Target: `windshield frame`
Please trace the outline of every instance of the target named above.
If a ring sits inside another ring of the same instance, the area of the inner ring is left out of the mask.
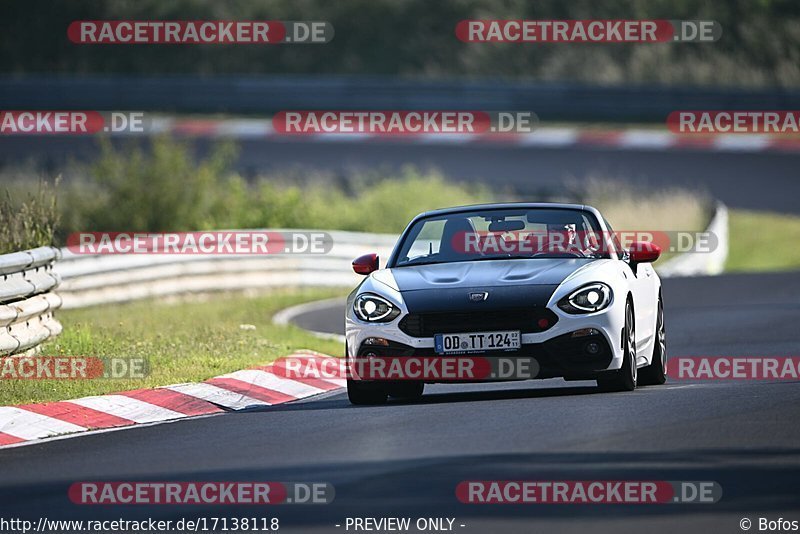
[[[470,206],[450,211],[433,212],[419,215],[412,220],[400,236],[387,262],[386,268],[395,268],[412,267],[424,265],[438,265],[464,263],[472,261],[482,261],[520,259],[528,260],[547,259],[553,259],[553,256],[543,255],[536,257],[517,255],[480,258],[468,258],[456,261],[424,261],[398,264],[400,254],[410,239],[415,240],[427,221],[445,220],[449,217],[462,215],[467,216],[478,213],[501,212],[505,211],[519,214],[520,212],[540,210],[556,210],[577,212],[587,218],[596,231],[603,233],[607,231],[605,220],[595,209],[588,206],[568,206],[543,204],[539,205],[521,205],[516,206]],[[571,258],[563,257],[567,259],[618,259],[618,250],[607,250],[601,257]]]

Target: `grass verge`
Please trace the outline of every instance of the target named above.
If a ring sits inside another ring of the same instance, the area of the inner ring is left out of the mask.
[[[27,190],[21,191],[19,195],[14,194],[6,187],[2,192],[3,196],[0,200],[0,254],[9,253],[44,246],[52,245],[59,222],[59,216],[57,203],[56,188],[60,179],[56,178],[52,184],[44,180],[39,180],[37,185],[32,187],[29,183]]]
[[[0,406],[70,399],[86,396],[200,380],[272,361],[297,349],[306,348],[337,356],[343,354],[343,345],[335,341],[320,339],[297,327],[272,325],[271,318],[276,311],[299,303],[343,295],[346,291],[333,289],[297,289],[272,293],[254,298],[241,295],[216,295],[208,299],[186,298],[172,304],[146,301],[60,312],[58,316],[65,329],[57,339],[42,345],[42,355],[117,357],[146,357],[150,370],[149,376],[142,379],[47,380],[0,380]],[[239,325],[251,325],[256,328],[243,329]]]
[[[797,245],[800,240],[800,217],[766,212],[739,210],[729,210],[729,230],[730,234],[729,253],[725,269],[730,272],[756,272],[800,269],[800,249]]]

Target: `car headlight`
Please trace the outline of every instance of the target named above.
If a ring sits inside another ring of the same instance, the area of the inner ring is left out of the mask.
[[[598,282],[583,286],[568,295],[559,301],[558,307],[567,313],[576,314],[597,312],[607,307],[611,302],[613,293],[610,287],[603,283]]]
[[[400,314],[400,310],[393,304],[384,298],[374,294],[366,293],[356,297],[354,304],[354,311],[358,318],[367,322],[388,322],[393,320]]]

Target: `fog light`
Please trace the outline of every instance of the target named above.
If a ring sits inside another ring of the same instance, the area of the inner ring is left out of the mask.
[[[584,337],[586,336],[599,334],[599,330],[592,328],[588,328],[586,329],[582,329],[572,332],[571,337],[575,338],[576,337]]]
[[[598,343],[594,342],[590,342],[585,346],[585,350],[588,354],[595,355],[599,353],[600,351],[600,346]]]
[[[377,354],[373,352],[368,352],[364,354],[364,357],[371,358],[376,358],[377,356]]]
[[[545,329],[549,327],[550,323],[548,319],[544,318],[542,318],[538,320],[538,325],[541,329]]]

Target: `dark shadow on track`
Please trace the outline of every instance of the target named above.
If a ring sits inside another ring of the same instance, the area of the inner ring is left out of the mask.
[[[800,479],[800,448],[719,449],[659,451],[574,453],[554,451],[549,453],[519,454],[430,456],[412,460],[349,463],[345,465],[310,461],[306,465],[232,470],[199,470],[170,474],[170,481],[299,481],[329,481],[336,486],[336,499],[331,505],[283,506],[258,510],[257,515],[277,514],[288,525],[331,525],[348,516],[436,517],[454,516],[465,522],[479,518],[513,519],[518,518],[540,518],[585,519],[677,516],[684,519],[693,515],[732,513],[781,513],[796,508]],[[469,480],[627,480],[716,481],[723,487],[723,499],[715,504],[600,505],[567,506],[534,504],[511,506],[462,504],[456,499],[455,489],[459,482]],[[0,486],[0,513],[35,519],[46,512],[48,518],[95,519],[125,518],[238,517],[253,514],[253,508],[246,506],[78,506],[67,500],[67,489],[72,481],[64,480],[41,485]],[[163,480],[163,475],[155,471],[150,478],[137,477],[131,480]]]

